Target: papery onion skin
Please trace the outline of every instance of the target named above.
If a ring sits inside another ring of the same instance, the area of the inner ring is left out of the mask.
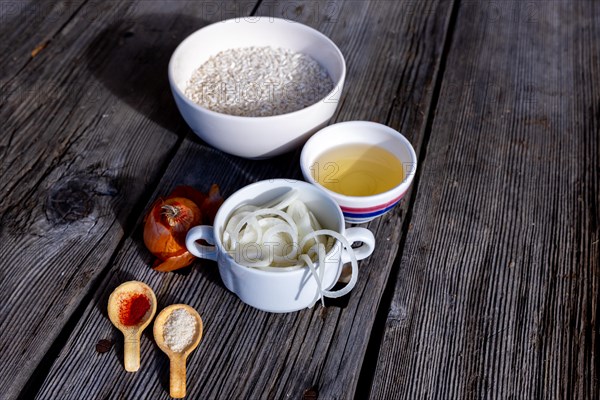
[[[159,199],[153,203],[150,210],[144,220],[144,230],[143,235],[144,243],[150,252],[158,258],[152,266],[155,271],[168,272],[183,268],[192,264],[195,258],[186,248],[185,239],[188,231],[194,226],[202,224],[212,224],[219,208],[223,202],[218,185],[212,184],[208,195],[201,192],[191,186],[183,185],[177,186],[166,199]]]
[[[153,268],[155,271],[164,272],[168,272],[180,269],[189,266],[195,260],[195,256],[188,251],[187,251],[182,254],[177,256],[170,257],[163,261],[162,260],[158,260],[154,263]]]
[[[192,201],[200,208],[202,212],[205,209],[202,207],[203,203],[207,200],[208,196],[205,194],[199,191],[193,187],[188,185],[179,185],[173,189],[173,190],[167,198],[171,198],[180,197],[188,199]]]
[[[145,219],[143,240],[146,246],[151,253],[163,261],[171,257],[179,256],[187,252],[185,244],[185,238],[188,231],[191,227],[198,225],[202,222],[202,214],[199,207],[191,200],[183,197],[170,197],[164,200],[159,199],[152,206],[151,210],[147,215]]]
[[[216,184],[212,184],[209,190],[208,197],[207,195],[202,203],[197,203],[201,208],[204,218],[204,223],[209,225],[213,225],[215,217],[220,207],[224,201],[220,193],[219,186]]]

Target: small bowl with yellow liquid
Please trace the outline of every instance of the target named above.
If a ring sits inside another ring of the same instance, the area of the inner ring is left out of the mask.
[[[300,160],[301,168],[305,179],[319,187],[337,202],[341,208],[346,222],[358,224],[365,223],[390,211],[403,197],[408,190],[416,172],[417,158],[413,147],[405,137],[390,127],[377,123],[365,121],[351,121],[331,125],[319,131],[308,140],[304,146]]]

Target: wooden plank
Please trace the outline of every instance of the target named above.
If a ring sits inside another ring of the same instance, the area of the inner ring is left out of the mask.
[[[15,398],[69,318],[85,296],[96,287],[124,234],[129,232],[147,198],[157,183],[181,138],[187,131],[170,97],[166,73],[168,60],[176,45],[191,32],[207,23],[199,6],[191,2],[126,2],[92,2],[83,6],[80,11],[54,38],[52,43],[27,64],[9,83],[10,94],[18,91],[21,95],[9,98],[0,109],[3,134],[0,138],[0,171],[3,193],[0,199],[0,371],[3,378],[0,387],[3,398]]]
[[[600,4],[596,2],[506,2],[461,2],[456,27],[425,161],[392,303],[389,311],[371,395],[373,399],[459,398],[520,399],[598,399],[600,371],[598,362],[600,285],[599,243],[600,169]]]
[[[44,1],[21,0],[17,1],[0,1],[0,36],[2,40],[0,44],[0,86],[2,90],[2,103],[9,97],[21,96],[20,90],[10,93],[4,89],[5,84],[11,79],[35,57],[41,53],[50,43],[52,39],[62,28],[78,11],[85,1]]]
[[[160,307],[181,301],[198,309],[206,323],[203,342],[188,362],[188,397],[193,398],[297,398],[313,386],[321,398],[353,398],[377,308],[398,248],[400,229],[406,207],[402,206],[368,226],[376,233],[378,243],[376,251],[368,261],[362,262],[359,283],[347,300],[345,308],[332,306],[282,315],[264,313],[245,306],[221,284],[214,262],[197,262],[187,275],[155,273],[148,268],[152,260],[141,244],[141,229],[139,225],[118,256],[110,276],[87,309],[57,359],[39,392],[39,398],[134,398],[143,395],[149,398],[167,398],[168,367],[165,356],[154,346],[149,331],[142,343],[142,371],[136,374],[126,374],[122,368],[120,334],[111,327],[105,312],[107,296],[119,283],[129,279],[137,279],[148,283],[157,293]],[[329,35],[339,45],[346,56],[349,69],[346,89],[336,120],[369,119],[381,122],[392,121],[393,126],[403,131],[419,149],[423,136],[424,126],[451,8],[451,2],[389,2],[385,8],[378,2],[353,1],[333,4],[336,8],[315,10],[315,2],[296,2],[291,12],[284,3],[260,5],[259,14],[291,17],[315,27]],[[285,155],[269,161],[248,161],[225,155],[186,138],[153,197],[167,193],[175,184],[190,184],[206,191],[212,182],[219,182],[226,195],[253,181],[277,177],[299,178],[298,155]],[[101,339],[113,339],[117,343],[110,353],[96,354],[94,346]]]

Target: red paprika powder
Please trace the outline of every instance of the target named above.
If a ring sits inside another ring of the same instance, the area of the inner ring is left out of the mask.
[[[147,296],[141,293],[133,293],[128,295],[121,300],[119,311],[119,318],[122,324],[126,326],[134,326],[139,324],[152,305],[151,304]]]

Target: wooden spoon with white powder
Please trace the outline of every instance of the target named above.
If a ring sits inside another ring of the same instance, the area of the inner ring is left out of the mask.
[[[186,394],[186,360],[189,355],[198,345],[202,337],[203,327],[202,319],[195,309],[185,304],[175,304],[167,307],[161,311],[155,319],[153,331],[155,340],[160,349],[170,358],[170,396],[174,398],[183,398]]]

